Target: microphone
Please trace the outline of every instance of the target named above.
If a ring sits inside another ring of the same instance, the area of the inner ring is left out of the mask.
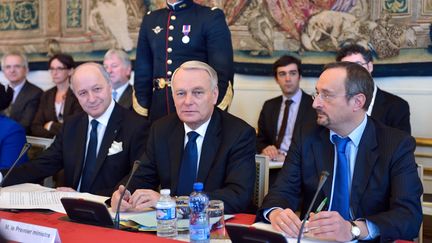
[[[326,181],[329,175],[330,174],[326,171],[322,171],[320,176],[320,180],[316,191],[308,209],[303,220],[298,236],[297,241],[297,243],[300,243],[300,241],[303,231],[305,224],[308,219],[309,215],[316,200],[317,196],[319,192],[322,188]]]
[[[27,151],[31,148],[31,144],[29,143],[25,143],[20,153],[17,158],[13,163],[6,174],[3,178],[0,183],[0,187],[1,189],[3,185],[5,180],[9,175],[12,170],[13,170],[16,165],[21,159]]]
[[[119,229],[120,217],[120,206],[123,198],[125,194],[130,182],[132,178],[139,166],[141,162],[139,160],[135,160],[134,163],[131,173],[126,184],[125,185],[125,189],[121,195],[116,209],[116,213],[114,223],[115,228],[118,229]]]

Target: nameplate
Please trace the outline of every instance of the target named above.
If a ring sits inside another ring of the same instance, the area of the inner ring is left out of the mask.
[[[61,241],[57,229],[53,228],[24,223],[16,221],[1,219],[0,222],[0,231],[7,240],[19,242],[27,242],[50,243],[60,243]]]

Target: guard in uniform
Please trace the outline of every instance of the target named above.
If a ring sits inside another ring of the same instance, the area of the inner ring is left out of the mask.
[[[233,98],[233,52],[230,32],[227,25],[224,14],[220,9],[206,7],[195,3],[191,0],[167,0],[167,7],[153,12],[148,12],[143,19],[138,39],[135,68],[134,93],[133,107],[138,114],[145,116],[149,116],[152,121],[175,111],[170,85],[171,74],[184,62],[191,60],[206,62],[215,69],[218,75],[218,86],[219,90],[218,107],[226,111]]]

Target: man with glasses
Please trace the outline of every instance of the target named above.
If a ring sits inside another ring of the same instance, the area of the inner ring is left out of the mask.
[[[284,55],[273,64],[273,75],[282,92],[282,95],[266,101],[264,104],[260,114],[258,123],[257,146],[257,153],[261,153],[276,161],[283,161],[291,143],[291,139],[295,128],[302,124],[316,121],[316,113],[312,107],[312,97],[304,92],[300,89],[301,71],[301,61],[295,57]]]
[[[373,80],[367,70],[357,64],[349,62],[328,63],[316,84],[316,92],[313,106],[317,113],[317,124],[312,126],[302,126],[294,138],[287,155],[286,161],[274,185],[270,190],[257,214],[257,220],[271,223],[273,228],[295,238],[300,233],[324,240],[345,242],[352,240],[371,240],[392,241],[398,239],[411,240],[417,237],[422,220],[422,211],[420,199],[423,189],[418,175],[414,156],[415,140],[405,132],[389,127],[365,114],[371,101],[374,87]],[[304,232],[299,232],[301,223],[317,189],[322,171],[330,173],[312,208],[315,213],[311,213]],[[300,217],[295,214],[295,210],[301,210]]]
[[[367,112],[368,115],[380,121],[389,126],[411,133],[410,118],[410,111],[408,102],[401,98],[388,92],[379,89],[375,83],[372,100]],[[344,47],[339,50],[336,56],[336,61],[343,61],[354,62],[362,66],[368,70],[368,72],[372,74],[373,68],[373,58],[371,52],[360,45],[353,44]]]
[[[11,52],[3,55],[1,62],[2,70],[9,83],[8,84],[13,90],[13,96],[10,106],[3,111],[3,113],[19,123],[24,127],[27,133],[29,133],[31,124],[38,108],[40,98],[43,92],[41,89],[30,83],[25,79],[29,70],[27,58],[24,54],[17,52]]]

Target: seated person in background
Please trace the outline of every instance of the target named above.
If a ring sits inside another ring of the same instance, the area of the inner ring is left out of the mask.
[[[79,113],[69,118],[63,125],[53,144],[36,159],[24,164],[12,171],[9,177],[5,178],[4,185],[9,185],[27,182],[36,182],[53,175],[64,168],[64,184],[66,188],[59,189],[69,191],[74,190],[102,195],[111,195],[123,179],[126,180],[134,162],[139,158],[143,150],[148,130],[148,124],[145,119],[131,111],[125,109],[113,101],[109,76],[101,65],[94,63],[85,63],[76,68],[71,79],[71,87],[85,113]]]
[[[16,52],[11,52],[3,55],[1,62],[2,70],[9,83],[9,85],[13,90],[13,97],[10,105],[2,113],[21,124],[25,129],[27,134],[30,133],[30,127],[39,105],[40,98],[43,92],[41,89],[30,83],[25,79],[28,72],[28,59],[24,54]]]
[[[410,111],[408,102],[401,98],[388,92],[379,89],[374,82],[374,90],[372,100],[367,110],[367,114],[372,117],[388,126],[396,128],[411,133],[410,118]],[[354,62],[362,66],[368,70],[368,72],[372,74],[373,68],[373,58],[370,51],[359,45],[348,45],[339,50],[336,57],[336,61],[341,61]]]
[[[286,161],[274,185],[270,190],[257,214],[257,220],[270,222],[275,229],[291,237],[297,237],[303,218],[311,202],[319,183],[321,171],[326,171],[330,174],[312,209],[315,210],[323,199],[328,198],[329,203],[325,211],[312,213],[306,226],[311,237],[333,241],[368,240],[380,240],[386,242],[398,239],[411,240],[418,235],[422,219],[422,209],[420,199],[423,190],[418,174],[414,156],[415,142],[413,138],[403,131],[389,127],[365,114],[371,100],[374,87],[373,80],[368,72],[358,64],[347,62],[327,64],[316,85],[316,92],[313,106],[317,111],[317,125],[300,127],[288,152]],[[294,212],[301,209],[300,218]]]
[[[273,71],[274,77],[282,92],[282,95],[266,101],[264,104],[260,114],[258,123],[257,146],[257,152],[269,156],[271,160],[283,161],[291,143],[291,139],[295,128],[305,123],[315,122],[316,118],[316,113],[312,106],[312,97],[301,90],[299,85],[301,78],[301,61],[295,57],[284,55],[273,64]]]
[[[172,89],[176,112],[158,120],[152,125],[146,150],[142,157],[140,166],[131,181],[130,188],[132,195],[127,191],[121,203],[119,200],[120,194],[126,189],[122,186],[112,195],[112,205],[115,209],[119,202],[121,205],[120,210],[138,210],[149,207],[154,207],[161,195],[155,190],[167,188],[171,190],[171,194],[179,196],[191,194],[194,182],[203,182],[205,191],[210,199],[223,200],[226,213],[236,213],[245,211],[252,201],[255,178],[255,130],[242,120],[229,114],[215,107],[218,95],[217,76],[216,71],[207,64],[197,61],[189,61],[184,63],[174,72],[172,82]]]
[[[23,147],[26,142],[26,137],[25,132],[22,126],[13,120],[0,114],[0,169],[8,169],[14,162],[18,157]],[[29,160],[26,154],[18,161],[17,165],[21,164]]]
[[[48,62],[50,74],[55,85],[56,86],[46,91],[42,96],[40,101],[38,110],[32,123],[31,130],[33,136],[51,138],[57,135],[60,130],[63,123],[70,116],[77,113],[82,112],[82,110],[77,99],[69,87],[69,80],[75,66],[74,60],[70,55],[64,54],[57,54],[50,58]]]
[[[112,93],[113,99],[122,106],[127,109],[132,110],[132,87],[129,83],[131,72],[131,62],[128,55],[123,51],[119,49],[111,49],[107,51],[104,57],[103,65],[107,72],[109,73],[113,88]]]
[[[13,95],[13,90],[7,85],[3,87],[4,86],[0,84],[0,110],[6,109],[9,106],[11,101],[12,101]]]

